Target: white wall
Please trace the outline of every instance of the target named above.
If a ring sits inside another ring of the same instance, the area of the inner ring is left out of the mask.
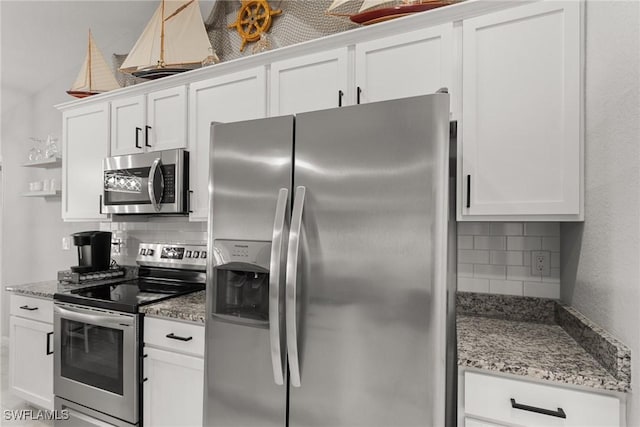
[[[4,290],[5,286],[30,282],[55,279],[57,272],[77,263],[75,252],[61,250],[62,237],[77,231],[99,229],[99,223],[64,223],[61,219],[61,198],[26,198],[21,196],[30,181],[55,177],[60,183],[61,169],[45,169],[24,168],[19,166],[26,161],[29,148],[29,137],[45,138],[49,134],[61,138],[62,114],[52,106],[74,99],[65,93],[75,78],[84,55],[82,50],[69,52],[63,40],[67,40],[71,33],[85,46],[88,27],[93,27],[94,35],[102,34],[99,44],[108,61],[113,53],[127,52],[137,39],[155,5],[148,2],[56,2],[60,8],[73,9],[73,16],[78,25],[47,25],[46,30],[39,27],[32,30],[44,32],[39,44],[31,31],[33,20],[41,18],[44,9],[56,14],[55,2],[2,2],[2,46],[3,70],[8,71],[6,57],[17,54],[10,40],[33,40],[34,46],[22,46],[29,53],[29,58],[47,57],[48,52],[42,52],[43,44],[60,50],[59,61],[50,64],[40,63],[41,73],[32,85],[43,88],[34,93],[21,89],[24,85],[9,80],[10,73],[2,73],[2,123],[0,135],[3,164],[2,192],[4,203],[1,250],[2,292],[2,336],[8,335],[8,299]],[[145,11],[131,17],[127,11]],[[61,59],[74,57],[66,62]]]
[[[615,335],[632,349],[632,388],[636,391],[631,394],[628,409],[628,426],[640,425],[640,267],[640,29],[640,3],[636,1],[587,1],[586,14],[586,86],[585,169],[586,191],[585,222],[578,224],[563,224],[561,232],[562,288],[562,299]]]

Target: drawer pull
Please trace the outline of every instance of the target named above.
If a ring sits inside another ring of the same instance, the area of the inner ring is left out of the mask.
[[[193,337],[191,336],[187,337],[183,337],[175,335],[172,333],[168,334],[167,333],[166,337],[172,339],[183,341],[188,341],[192,340]]]
[[[30,307],[27,305],[23,305],[25,306],[18,307],[21,309],[30,311],[34,311],[38,309],[38,307]]]
[[[566,419],[566,414],[561,407],[556,410],[558,411],[549,410],[541,408],[520,404],[515,401],[516,400],[512,398],[510,399],[512,408],[527,411],[541,414],[561,418]]]

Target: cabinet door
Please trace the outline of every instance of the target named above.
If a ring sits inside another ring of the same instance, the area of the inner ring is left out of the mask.
[[[10,316],[9,379],[9,384],[12,391],[17,396],[43,408],[52,410],[54,405],[53,394],[53,324]]]
[[[347,96],[348,77],[347,70],[347,47],[271,63],[271,91],[270,116],[277,116],[331,108],[349,104]]]
[[[145,100],[144,94],[139,96],[129,97],[122,99],[118,99],[111,102],[111,156],[124,155],[143,152],[144,148]]]
[[[106,219],[106,215],[100,213],[100,201],[103,185],[103,159],[108,156],[109,136],[109,108],[107,103],[104,103],[66,111],[63,114],[63,150],[62,173],[62,218],[66,221],[90,221]]]
[[[143,420],[144,426],[164,426],[201,427],[203,423],[203,403],[204,359],[151,348],[145,348],[144,373],[145,379],[143,393]]]
[[[232,122],[266,117],[266,82],[265,71],[263,67],[256,68],[191,84],[189,90],[189,140],[190,162],[190,185],[192,192],[190,220],[207,221],[209,196],[208,189],[209,167],[210,128],[212,122]]]
[[[355,48],[355,73],[357,90],[360,90],[360,103],[380,101],[434,93],[442,87],[447,87],[451,93],[457,92],[452,88],[453,78],[453,25],[450,23],[357,44]]]
[[[463,21],[463,103],[462,126],[462,162],[458,190],[459,219],[524,220],[581,220],[582,147],[580,127],[581,117],[581,2],[538,2]]]
[[[147,118],[145,130],[145,149],[148,151],[156,151],[187,147],[187,91],[186,86],[180,86],[174,88],[153,92],[147,95]]]

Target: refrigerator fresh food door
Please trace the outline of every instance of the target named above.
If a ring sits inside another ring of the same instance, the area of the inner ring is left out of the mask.
[[[445,400],[447,223],[448,200],[449,98],[446,93],[301,114],[296,117],[294,172],[295,197],[291,219],[286,278],[286,326],[291,383],[289,399],[289,426],[391,426],[444,425]]]
[[[286,383],[284,325],[284,276],[290,200],[288,196],[292,177],[293,115],[275,118],[213,125],[210,171],[209,258],[207,269],[207,294],[205,403],[204,426],[214,426],[284,426],[286,422]]]

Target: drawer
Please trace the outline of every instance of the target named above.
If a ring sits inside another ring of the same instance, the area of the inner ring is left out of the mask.
[[[620,400],[612,396],[575,390],[560,386],[540,384],[514,379],[470,372],[465,372],[464,394],[465,416],[486,419],[497,423],[514,424],[521,426],[578,426],[582,427],[595,426],[620,426]],[[558,413],[560,407],[567,418],[532,412],[534,407]],[[514,399],[515,406],[525,405],[529,408],[513,408],[511,399]]]
[[[52,300],[13,294],[10,300],[10,314],[21,317],[53,324],[53,302]]]
[[[204,325],[147,317],[144,318],[144,344],[195,355],[204,357],[205,340],[204,331]]]

